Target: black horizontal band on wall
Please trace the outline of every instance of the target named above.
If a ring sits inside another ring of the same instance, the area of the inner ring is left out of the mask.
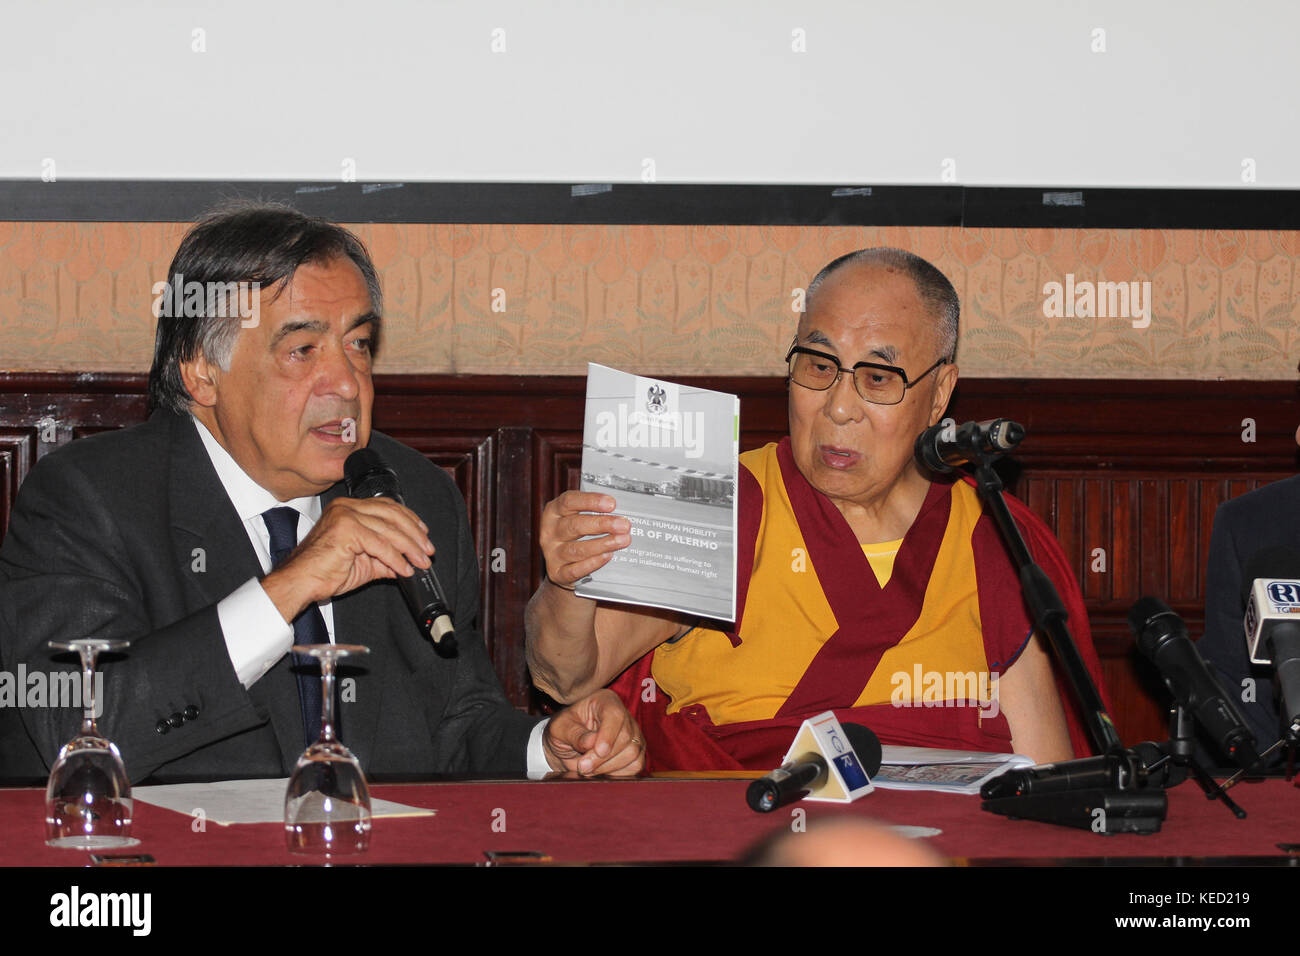
[[[286,202],[308,214],[350,223],[586,224],[605,225],[932,226],[1032,228],[1300,229],[1300,190],[1241,188],[1225,189],[935,186],[436,182],[369,183],[265,181],[41,180],[0,179],[0,221],[71,222],[189,222],[221,201],[245,197]]]

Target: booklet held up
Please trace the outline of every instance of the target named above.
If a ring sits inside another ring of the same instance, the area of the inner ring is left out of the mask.
[[[617,501],[615,512],[631,523],[631,544],[615,553],[610,562],[577,584],[576,594],[587,598],[665,608],[717,620],[735,620],[735,585],[736,489],[740,399],[734,395],[687,386],[589,364],[583,446],[581,491],[607,493]]]

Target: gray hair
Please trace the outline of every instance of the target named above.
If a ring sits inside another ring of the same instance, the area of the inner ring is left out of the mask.
[[[371,348],[378,348],[382,299],[377,272],[363,243],[351,232],[324,219],[309,217],[282,203],[237,201],[217,208],[197,222],[184,237],[169,267],[168,284],[199,282],[210,290],[214,285],[233,286],[239,283],[255,283],[271,293],[269,301],[282,292],[298,268],[307,263],[346,257],[358,267],[366,284],[375,318]],[[180,366],[201,354],[227,372],[241,323],[226,310],[217,309],[210,294],[201,316],[185,316],[179,308],[158,316],[153,363],[149,375],[149,406],[186,414],[193,401],[184,384]]]
[[[857,264],[874,265],[897,268],[912,279],[922,300],[927,304],[937,321],[937,333],[941,355],[955,361],[960,307],[959,299],[954,287],[944,274],[927,260],[908,251],[889,247],[878,247],[859,250],[843,255],[826,265],[814,278],[807,288],[805,299],[805,310],[810,309],[816,292],[829,275],[844,266]]]

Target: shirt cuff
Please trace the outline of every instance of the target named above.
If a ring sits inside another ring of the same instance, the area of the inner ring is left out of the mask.
[[[228,653],[237,677],[246,689],[267,673],[293,646],[293,627],[285,622],[257,578],[251,578],[217,604],[217,612]]]
[[[545,729],[549,723],[549,717],[536,724],[532,729],[527,748],[527,771],[529,779],[540,779],[553,771],[546,757],[543,741]]]

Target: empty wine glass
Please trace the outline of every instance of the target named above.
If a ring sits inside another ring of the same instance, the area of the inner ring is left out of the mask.
[[[288,849],[293,852],[332,855],[362,852],[368,848],[371,826],[371,807],[367,783],[357,758],[336,738],[334,731],[335,662],[339,658],[369,653],[369,648],[361,645],[314,644],[293,646],[294,653],[315,656],[320,662],[322,685],[322,715],[320,737],[300,757],[289,780],[285,801],[285,830]]]
[[[130,784],[117,746],[98,733],[95,718],[96,707],[94,678],[97,655],[101,652],[118,652],[130,645],[124,640],[78,639],[67,641],[49,641],[50,649],[79,652],[82,666],[81,686],[83,706],[83,720],[79,733],[62,748],[49,776],[46,797],[46,844],[55,848],[94,849],[131,846],[140,842],[130,836],[133,808]]]

